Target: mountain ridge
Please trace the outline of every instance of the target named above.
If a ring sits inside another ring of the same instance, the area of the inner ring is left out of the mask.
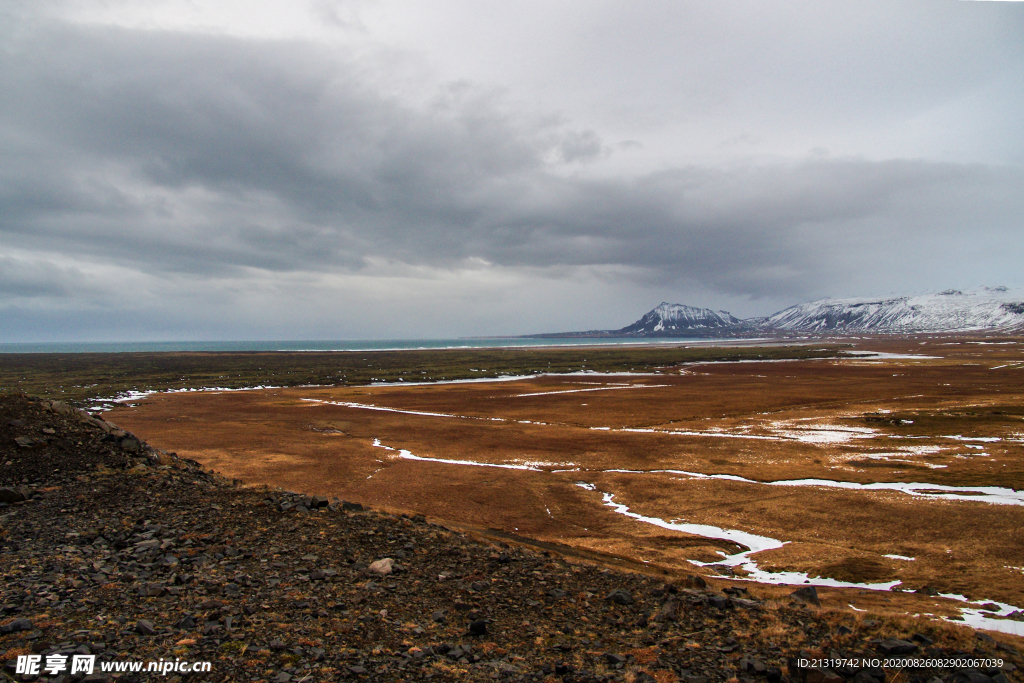
[[[880,297],[826,298],[794,305],[767,316],[739,319],[727,311],[663,302],[630,325],[618,329],[532,335],[540,337],[741,337],[762,334],[841,334],[848,333],[893,334],[985,331],[1024,331],[1024,294],[1005,287],[981,287],[966,291],[952,289],[926,294]]]

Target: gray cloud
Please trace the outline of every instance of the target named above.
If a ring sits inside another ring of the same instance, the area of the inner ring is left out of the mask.
[[[107,267],[137,271],[154,291],[181,276],[222,288],[226,302],[252,286],[270,309],[295,292],[255,284],[304,275],[329,298],[340,296],[330,277],[376,278],[381,292],[402,291],[388,279],[405,266],[443,274],[481,266],[524,282],[607,273],[658,300],[690,291],[718,300],[692,303],[789,302],[824,294],[854,294],[875,289],[964,283],[936,275],[955,268],[965,252],[977,254],[956,273],[957,278],[1015,273],[999,244],[1020,248],[1021,165],[947,159],[814,154],[751,157],[618,171],[617,156],[650,151],[647,143],[620,140],[558,114],[530,111],[496,89],[463,81],[422,86],[421,97],[408,97],[387,86],[386,70],[362,55],[306,41],[118,28],[53,21],[14,22],[2,33],[0,129],[0,248],[30,256],[0,259],[0,297],[78,299],[82,311],[94,306],[131,307],[92,280]],[[905,105],[920,108],[934,93],[961,89],[977,75],[942,61]],[[187,298],[156,296],[153,305],[207,319]],[[849,106],[868,76],[849,66],[856,89],[837,88],[832,104]],[[940,22],[934,35],[910,42],[924,50],[951,26]],[[61,256],[90,266],[79,270],[53,265]],[[734,65],[722,72],[723,83],[740,77],[744,70]],[[728,140],[754,140],[746,131],[732,131]],[[451,300],[463,285],[453,284],[440,298]],[[434,317],[451,311],[439,300]],[[778,82],[801,77],[796,68]]]

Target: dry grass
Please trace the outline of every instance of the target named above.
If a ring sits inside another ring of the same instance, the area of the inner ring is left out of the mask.
[[[543,377],[530,381],[402,387],[303,388],[231,393],[157,395],[111,414],[111,419],[157,445],[202,462],[230,477],[358,501],[380,508],[426,514],[447,523],[536,539],[554,549],[570,549],[593,561],[629,562],[670,575],[693,572],[689,559],[709,561],[737,551],[736,544],[669,531],[613,513],[602,501],[603,492],[646,516],[742,530],[790,542],[782,548],[757,554],[760,566],[855,582],[899,581],[911,589],[926,587],[1024,606],[1024,583],[1015,567],[1024,567],[1024,507],[921,499],[892,491],[871,492],[809,487],[767,487],[761,484],[649,472],[666,469],[741,476],[756,481],[815,478],[862,482],[928,481],[936,484],[1024,488],[1024,438],[1024,385],[1024,371],[991,369],[1010,360],[1024,360],[1020,345],[979,346],[962,339],[858,341],[861,348],[943,356],[937,359],[817,361],[669,366],[657,377]],[[954,615],[960,604],[919,594],[822,589],[823,606],[850,613],[850,603],[875,614],[924,613]],[[398,448],[420,457],[508,465],[531,463],[538,471],[467,466],[401,459]],[[328,404],[323,401],[385,406],[390,412]],[[1002,441],[956,441],[949,434]],[[884,555],[914,556],[912,563]],[[582,479],[595,490],[575,486]]]

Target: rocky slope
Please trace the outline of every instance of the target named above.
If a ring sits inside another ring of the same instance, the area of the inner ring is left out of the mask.
[[[318,681],[623,681],[627,683],[734,681],[1019,681],[1023,661],[1008,639],[926,622],[895,622],[854,613],[818,610],[813,589],[802,589],[785,601],[764,600],[755,585],[710,587],[699,577],[679,577],[675,582],[570,562],[553,554],[481,540],[414,515],[365,511],[357,504],[238,485],[170,453],[158,451],[112,425],[66,405],[0,393],[0,659],[4,680],[83,680],[81,675],[36,676],[16,674],[14,663],[18,655],[93,654],[101,661],[210,661],[210,673],[166,676],[166,680],[309,682]],[[959,671],[932,667],[905,669],[839,664],[830,669],[800,666],[797,658],[904,655],[931,657],[977,656],[1001,660],[1003,666]],[[152,680],[156,674],[101,674],[87,680]]]

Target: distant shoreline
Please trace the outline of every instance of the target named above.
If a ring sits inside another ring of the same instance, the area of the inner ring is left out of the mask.
[[[472,337],[437,339],[308,340],[234,341],[183,341],[0,343],[0,353],[138,353],[181,352],[339,352],[468,349],[579,347],[656,346],[685,343],[708,343],[708,339],[686,338],[599,338],[561,339],[551,338],[510,336],[506,337]]]

